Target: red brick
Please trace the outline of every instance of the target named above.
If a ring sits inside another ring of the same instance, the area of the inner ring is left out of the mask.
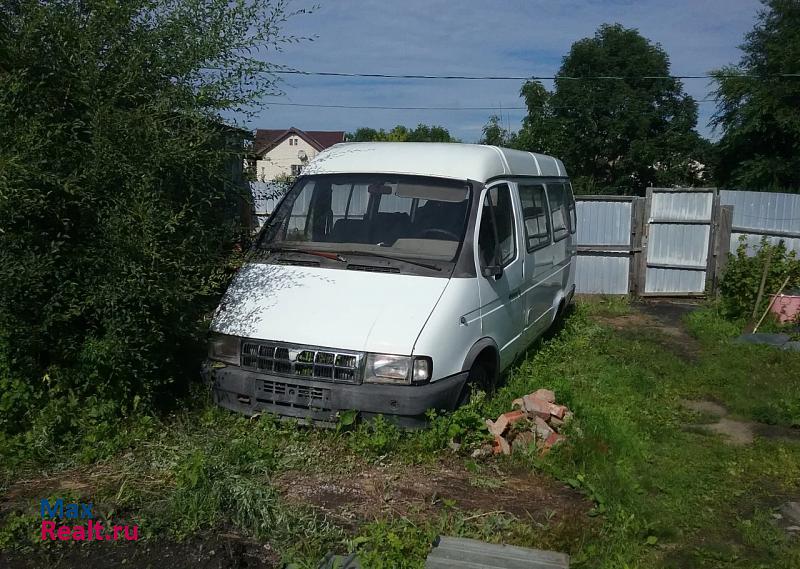
[[[543,400],[549,403],[555,403],[556,397],[555,399],[555,394],[552,390],[544,389],[540,389],[531,394],[535,398]]]
[[[537,437],[541,440],[546,441],[554,433],[553,429],[549,426],[545,420],[540,417],[535,417],[535,428]]]
[[[568,407],[561,405],[552,405],[550,409],[550,414],[558,419],[563,419],[565,415],[568,411]]]
[[[545,441],[544,446],[548,449],[561,442],[566,438],[565,436],[557,433],[552,433],[549,438]]]
[[[492,434],[497,436],[502,435],[506,432],[510,425],[520,420],[524,419],[526,415],[524,411],[519,410],[513,411],[502,414],[496,421],[486,420],[486,424],[489,430]]]
[[[516,410],[505,413],[500,416],[505,418],[509,425],[511,425],[525,418],[526,418],[526,413],[522,410]]]
[[[494,454],[502,454],[507,455],[511,454],[511,448],[508,442],[504,437],[495,434],[495,440],[492,448]]]
[[[535,398],[531,395],[527,395],[523,398],[526,411],[531,414],[545,419],[549,418],[551,413],[551,404],[541,399]]]

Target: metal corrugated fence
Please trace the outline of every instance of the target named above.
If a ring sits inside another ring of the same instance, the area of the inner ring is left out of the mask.
[[[614,196],[609,196],[608,201],[602,201],[602,198],[587,200],[578,195],[576,199],[578,225],[576,235],[578,245],[589,246],[599,245],[618,246],[629,245],[631,236],[632,200],[621,201]]]
[[[644,294],[700,294],[705,292],[715,195],[715,189],[694,189],[650,188],[648,192],[649,210],[647,214],[648,232]]]
[[[788,249],[800,252],[800,194],[794,194],[732,190],[721,190],[720,194],[721,204],[733,206],[733,224],[731,236],[731,252],[735,253],[740,241],[740,237],[744,237],[749,253],[753,253],[759,247],[762,237],[766,237],[769,242],[775,244],[782,240]]]
[[[632,223],[634,198],[628,198],[617,196],[576,196],[577,230],[576,234],[578,253],[576,264],[576,292],[586,294],[628,294],[632,260]]]

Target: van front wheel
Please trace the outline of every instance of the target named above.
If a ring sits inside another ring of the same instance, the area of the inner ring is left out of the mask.
[[[457,402],[456,408],[466,405],[470,400],[474,388],[489,393],[494,390],[495,385],[494,372],[492,368],[484,361],[478,360],[471,367],[467,380],[462,389]]]

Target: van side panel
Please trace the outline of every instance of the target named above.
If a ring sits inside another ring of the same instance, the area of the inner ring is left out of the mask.
[[[548,319],[550,323],[554,320],[561,301],[565,298],[568,292],[568,284],[570,272],[572,264],[569,252],[571,248],[571,235],[552,245],[553,261],[553,271],[548,280],[548,288],[550,289],[552,298],[551,309]]]
[[[478,269],[476,278],[452,278],[423,328],[414,346],[413,355],[430,356],[433,360],[433,382],[448,377],[463,371],[464,362],[471,347],[482,338],[489,338],[498,343],[497,331],[482,326],[480,310],[480,279],[485,279]],[[524,281],[521,292],[529,297],[518,304],[519,309],[525,311],[522,320],[526,328],[520,340],[519,349],[524,349],[539,337],[555,319],[559,304],[569,296],[575,281],[575,235],[571,233],[558,241],[550,240],[549,245],[531,252],[526,250],[526,240],[517,183],[511,183],[517,232],[518,254],[524,258]],[[528,178],[530,183],[542,183],[553,182],[552,178]]]
[[[432,382],[461,372],[463,364],[469,350],[481,337],[480,303],[478,296],[478,282],[476,278],[454,278],[451,279],[418,337],[413,349],[413,355],[428,356],[433,359],[433,373]]]

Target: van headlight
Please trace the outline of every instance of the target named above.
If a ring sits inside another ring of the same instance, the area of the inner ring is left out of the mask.
[[[421,384],[429,382],[432,374],[432,360],[428,357],[412,357],[387,354],[372,354],[367,354],[364,381],[370,383],[411,384]]]
[[[239,365],[240,361],[240,337],[222,334],[212,334],[209,341],[208,358],[214,360],[219,361],[235,365]]]

